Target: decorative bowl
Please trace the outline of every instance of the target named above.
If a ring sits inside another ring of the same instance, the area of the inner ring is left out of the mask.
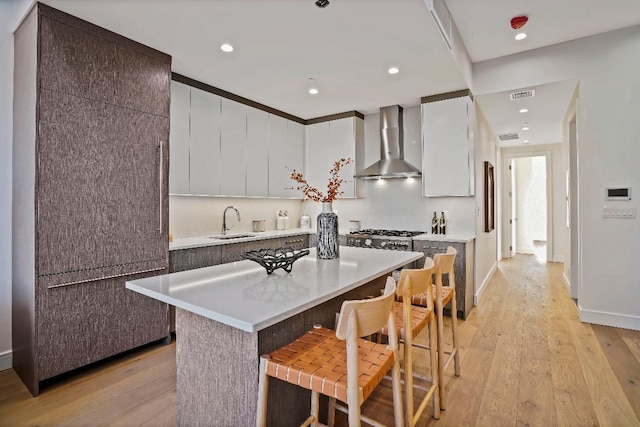
[[[287,272],[291,272],[293,264],[296,260],[310,253],[308,249],[297,250],[287,247],[281,247],[283,248],[271,249],[265,249],[250,251],[243,254],[243,257],[259,264],[266,269],[268,275],[272,274],[276,269],[281,268]]]

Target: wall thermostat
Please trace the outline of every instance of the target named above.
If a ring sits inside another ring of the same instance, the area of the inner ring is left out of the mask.
[[[614,187],[607,187],[605,193],[605,200],[631,200],[631,188],[629,187],[624,188]]]

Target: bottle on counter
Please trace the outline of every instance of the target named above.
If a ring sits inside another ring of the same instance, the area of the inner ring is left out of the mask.
[[[443,235],[446,234],[446,221],[445,217],[444,212],[441,212],[441,215],[438,228],[439,228],[439,233]]]
[[[310,215],[302,215],[300,219],[300,228],[307,229],[309,229],[311,225]]]
[[[285,210],[283,213],[284,227],[285,230],[288,230],[290,225],[290,220],[288,215],[288,211]]]
[[[284,216],[283,212],[279,210],[278,212],[277,210],[276,229],[279,230],[284,230],[284,226],[285,224],[284,220]]]
[[[439,223],[436,211],[435,212],[434,210],[433,215],[431,222],[431,233],[434,234],[438,234],[439,224]]]

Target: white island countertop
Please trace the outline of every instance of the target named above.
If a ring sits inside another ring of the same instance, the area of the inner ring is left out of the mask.
[[[290,274],[279,268],[269,276],[263,267],[254,262],[248,260],[163,275],[127,282],[126,288],[185,310],[248,332],[256,332],[347,292],[373,280],[422,257],[422,252],[392,251],[341,246],[339,260],[316,260],[316,248],[310,249],[310,254],[296,261]]]

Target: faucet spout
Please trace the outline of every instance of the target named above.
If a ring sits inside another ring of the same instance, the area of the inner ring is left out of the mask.
[[[223,213],[222,230],[222,235],[226,235],[226,232],[232,228],[231,226],[227,226],[226,219],[226,214],[229,209],[231,209],[235,210],[237,218],[238,223],[239,222],[241,221],[241,217],[239,212],[237,208],[233,206],[229,206],[227,207],[226,207]]]

